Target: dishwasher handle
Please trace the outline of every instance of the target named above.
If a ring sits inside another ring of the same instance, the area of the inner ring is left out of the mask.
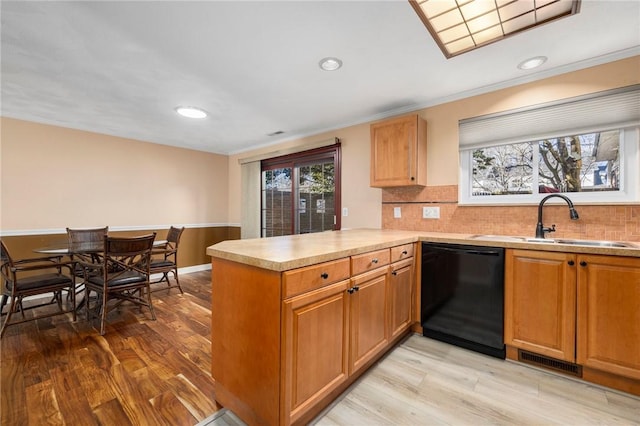
[[[501,249],[495,250],[481,250],[466,248],[452,248],[440,246],[432,246],[431,248],[441,251],[445,251],[449,252],[460,253],[476,255],[495,256],[499,256],[503,253]]]

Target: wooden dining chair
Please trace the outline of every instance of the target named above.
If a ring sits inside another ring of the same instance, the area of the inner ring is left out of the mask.
[[[152,257],[150,269],[152,275],[159,274],[163,274],[157,281],[153,281],[152,284],[157,284],[166,281],[167,287],[163,287],[156,290],[170,289],[176,286],[182,294],[183,291],[179,282],[177,261],[178,253],[178,248],[181,236],[185,227],[177,227],[171,226],[166,237],[167,242],[161,246],[155,245],[152,253]],[[172,273],[175,281],[175,285],[171,285],[168,273]]]
[[[62,256],[53,256],[13,260],[6,246],[4,241],[0,240],[0,274],[4,282],[0,304],[1,316],[6,316],[0,331],[0,337],[3,336],[8,326],[62,314],[72,313],[74,322],[76,321],[75,284],[73,274],[73,263],[70,261],[62,262]],[[47,296],[53,294],[53,299],[49,302],[30,307],[36,309],[32,315],[25,316],[25,308],[23,304],[23,299],[28,296]],[[42,313],[38,312],[39,308],[49,305],[53,305],[54,301],[57,306],[57,310],[53,312],[49,309],[43,309]],[[67,307],[63,307],[62,291],[68,292],[70,301],[66,303]],[[20,310],[21,318],[17,320],[13,317]],[[5,314],[4,308],[10,298],[9,308]]]
[[[80,229],[66,228],[70,254],[70,259],[74,261],[74,276],[84,278],[85,269],[94,274],[100,272],[96,267],[102,263],[101,256],[101,250],[97,252],[93,251],[85,253],[72,248],[86,244],[97,244],[102,245],[104,242],[104,238],[108,233],[108,226],[98,228],[92,228]],[[76,283],[76,295],[81,294],[83,290],[84,281]],[[77,307],[80,308],[84,302],[82,299]]]
[[[104,250],[99,268],[100,273],[93,275],[89,272],[85,272],[85,303],[87,319],[100,318],[100,334],[104,336],[107,313],[120,306],[122,302],[127,301],[134,303],[142,309],[143,305],[148,308],[154,321],[156,318],[152,303],[150,289],[150,256],[156,233],[137,237],[104,237]],[[97,293],[93,300],[90,296],[92,292]]]
[[[69,246],[85,243],[103,243],[105,237],[108,233],[108,226],[106,226],[101,228],[79,229],[66,228]],[[88,254],[75,254],[76,257],[84,262],[91,263],[100,263],[101,261],[99,253],[92,253]],[[79,270],[80,275],[83,275],[83,269]]]

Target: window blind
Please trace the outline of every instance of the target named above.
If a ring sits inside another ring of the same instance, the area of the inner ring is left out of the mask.
[[[252,161],[241,164],[241,239],[252,238],[259,238],[261,234],[260,230],[261,224],[260,218],[261,210],[261,165],[260,161]]]
[[[531,141],[599,130],[607,130],[640,125],[640,84],[562,100],[504,112],[461,120],[459,122],[459,146],[461,150],[484,146],[492,146]]]

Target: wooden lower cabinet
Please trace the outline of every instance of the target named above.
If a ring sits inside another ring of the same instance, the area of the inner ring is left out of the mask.
[[[307,423],[343,391],[379,357],[401,339],[410,329],[414,266],[413,243],[395,248],[379,250],[283,272],[275,272],[216,258],[212,258],[212,375],[216,382],[216,399],[221,405],[230,409],[248,424],[290,425]]]
[[[523,250],[507,250],[505,261],[505,344],[518,348],[570,362],[575,362],[576,277],[575,255],[566,253]]]
[[[283,396],[284,409],[289,420],[293,423],[312,406],[346,380],[349,374],[348,358],[349,338],[349,310],[350,298],[347,292],[350,282],[346,280],[285,301],[283,312],[284,321],[283,344],[284,353],[283,364],[284,369]]]
[[[351,335],[349,352],[350,358],[349,373],[353,374],[380,353],[387,344],[387,281],[388,267],[385,266],[364,274],[352,278],[351,285],[352,292],[348,296],[350,307],[350,327]]]
[[[577,363],[595,369],[634,379],[640,381],[640,258],[633,258],[587,255],[579,255],[578,260],[577,358]]]
[[[507,250],[505,262],[505,342],[508,346],[576,364],[583,367],[585,379],[640,395],[640,258],[579,254],[525,250]]]
[[[391,264],[390,276],[388,285],[389,295],[389,322],[390,326],[389,335],[389,340],[392,340],[404,333],[411,326],[412,318],[412,304],[413,286],[415,274],[413,258]]]

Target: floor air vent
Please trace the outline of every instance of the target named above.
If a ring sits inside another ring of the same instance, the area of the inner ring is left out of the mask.
[[[582,377],[582,367],[578,365],[571,363],[540,355],[521,350],[518,350],[518,357],[519,361],[525,362],[530,364],[549,369],[562,373],[572,375],[578,377]]]

